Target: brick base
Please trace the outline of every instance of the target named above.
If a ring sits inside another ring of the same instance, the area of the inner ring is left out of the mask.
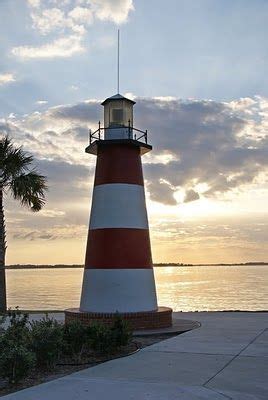
[[[123,319],[127,321],[129,325],[133,330],[150,329],[155,329],[166,328],[172,326],[172,309],[167,307],[158,307],[157,311],[146,312],[128,313],[121,313],[119,314]],[[74,321],[79,321],[86,325],[98,322],[107,325],[112,325],[115,315],[114,313],[104,313],[82,312],[77,308],[65,310],[65,324]]]

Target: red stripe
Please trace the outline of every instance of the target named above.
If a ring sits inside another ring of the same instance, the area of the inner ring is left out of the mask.
[[[105,269],[122,268],[130,268],[137,269],[152,268],[152,263],[150,243],[149,230],[145,229],[110,228],[103,229],[89,230],[85,264],[85,268],[101,268]]]
[[[144,185],[142,168],[140,150],[139,148],[130,144],[107,144],[105,145],[99,145],[98,150],[97,162],[95,176],[95,185],[114,183],[123,183]]]

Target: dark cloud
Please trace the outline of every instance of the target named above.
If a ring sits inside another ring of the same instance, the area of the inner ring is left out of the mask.
[[[184,201],[185,203],[190,202],[196,200],[198,200],[200,198],[199,194],[195,191],[191,189],[189,190],[187,190],[185,194]]]
[[[257,100],[243,103],[234,101],[229,104],[212,101],[167,99],[138,99],[135,108],[135,126],[142,129],[149,129],[149,142],[153,144],[153,153],[144,159],[145,179],[152,199],[165,204],[177,204],[173,194],[179,190],[183,190],[185,202],[196,200],[201,196],[214,197],[242,187],[253,182],[268,167],[268,146],[266,113],[256,106]],[[7,131],[22,143],[40,159],[44,158],[54,163],[54,174],[62,176],[62,182],[68,180],[71,189],[77,181],[88,179],[87,171],[81,166],[90,164],[93,175],[94,158],[85,158],[84,149],[88,139],[88,128],[101,119],[102,109],[101,105],[94,101],[86,101],[74,105],[60,106],[52,108],[42,114],[34,114],[19,123],[2,124],[2,129]],[[161,156],[170,156],[166,161],[162,161]],[[58,128],[51,129],[54,120]],[[254,107],[247,111],[242,107]],[[161,157],[155,162],[154,157]]]
[[[178,203],[177,202],[173,196],[173,190],[170,184],[162,181],[157,177],[154,179],[152,176],[156,176],[152,173],[151,175],[151,179],[147,181],[147,187],[150,194],[150,197],[152,200],[159,201],[160,198],[163,204],[171,205],[175,205]],[[153,171],[153,172],[157,172],[157,167],[155,167],[155,171]]]
[[[16,233],[13,235],[13,239],[23,240],[27,240],[32,241],[39,239],[44,240],[48,240],[55,239],[58,237],[50,234],[46,234],[36,231],[31,231],[27,233]]]
[[[253,182],[268,166],[268,152],[267,139],[260,140],[257,136],[246,137],[243,133],[249,126],[254,136],[254,124],[252,127],[252,115],[247,119],[244,115],[231,109],[227,104],[210,101],[194,101],[184,102],[177,100],[168,101],[148,99],[144,99],[137,102],[137,122],[140,127],[149,127],[149,142],[153,143],[155,153],[159,155],[167,153],[173,155],[173,159],[165,163],[152,163],[148,162],[145,166],[145,175],[152,190],[153,199],[165,203],[174,204],[173,194],[180,188],[186,191],[185,201],[196,200],[199,195],[196,186],[202,184],[206,184],[208,188],[202,196],[216,196]],[[159,184],[161,180],[165,182],[166,193]]]
[[[43,160],[39,160],[38,164],[40,168],[43,172],[54,185],[60,187],[64,187],[68,186],[74,188],[82,182],[83,183],[89,180],[89,175],[92,170],[90,172],[90,168],[85,165],[74,165],[66,162],[53,160],[54,161]]]
[[[262,108],[267,106],[249,102],[249,109],[240,109],[248,104],[236,106],[236,101],[232,105],[208,101],[191,101],[148,99],[137,99],[135,110],[135,127],[149,130],[149,141],[153,146],[153,151],[143,158],[144,174],[147,189],[152,200],[168,205],[175,205],[180,201],[186,202],[197,201],[203,197],[222,197],[226,193],[245,189],[246,185],[254,183],[259,178],[264,179],[268,164],[268,143],[267,128],[268,113]],[[97,124],[103,107],[93,102],[88,102],[69,106],[60,106],[38,114],[33,114],[20,119],[13,118],[7,121],[1,121],[0,130],[14,138],[16,144],[23,145],[26,150],[34,154],[38,170],[48,177],[49,190],[44,210],[34,216],[28,209],[22,209],[15,201],[5,198],[8,242],[17,241],[25,241],[49,243],[54,240],[75,240],[78,244],[86,238],[96,158],[85,153],[84,149],[88,142],[88,129]],[[176,259],[178,252],[183,261],[191,261],[187,255],[191,246],[196,257],[207,259],[207,254],[212,251],[210,260],[214,259],[220,249],[226,260],[233,260],[234,252],[240,260],[254,259],[256,253],[264,260],[267,241],[267,216],[257,219],[256,214],[249,220],[241,221],[241,217],[224,217],[221,222],[218,214],[215,220],[208,221],[207,215],[202,222],[200,216],[188,223],[177,219],[180,208],[166,222],[151,218],[151,232],[153,247],[157,257],[162,258],[163,246],[168,247],[171,258]]]
[[[74,121],[91,123],[93,121],[99,121],[102,117],[102,106],[98,102],[92,101],[87,102],[83,102],[73,105],[68,105],[64,106],[64,105],[52,108],[49,112],[49,116],[56,119],[69,120]]]
[[[12,238],[18,240],[26,240],[30,241],[41,240],[46,240],[44,241],[51,240],[82,239],[85,237],[87,228],[85,225],[80,225],[70,225],[60,226],[56,225],[50,228],[44,228],[33,230],[29,228],[24,228],[21,232],[17,232],[12,234]]]
[[[89,197],[90,189],[90,184],[92,183],[93,173],[93,168],[89,168],[88,166],[78,165],[74,165],[61,161],[56,161],[38,160],[38,169],[47,177],[49,190],[48,196],[49,200],[59,204],[62,203],[66,204],[71,202],[71,204],[80,200],[82,202]]]

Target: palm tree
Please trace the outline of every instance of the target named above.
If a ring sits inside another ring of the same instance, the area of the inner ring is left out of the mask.
[[[0,138],[0,313],[5,312],[7,307],[6,298],[5,264],[6,244],[6,236],[4,212],[3,199],[4,195],[9,192],[15,200],[20,201],[21,205],[28,207],[35,212],[41,210],[41,209],[45,203],[45,191],[47,190],[46,181],[46,177],[41,175],[32,167],[33,157],[25,152],[21,147],[16,147],[8,136],[4,136]]]

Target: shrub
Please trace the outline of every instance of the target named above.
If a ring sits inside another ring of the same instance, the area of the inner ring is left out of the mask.
[[[6,327],[1,327],[0,336],[0,355],[6,348],[11,347],[22,346],[27,348],[29,344],[29,336],[28,315],[24,314],[16,308],[15,310],[9,310],[7,315],[8,316],[1,320],[3,324],[8,319]]]
[[[115,350],[115,346],[112,335],[111,334],[111,329],[104,325],[95,323],[97,324],[91,324],[89,331],[89,343],[92,350],[102,354],[105,353],[109,353]]]
[[[22,313],[17,306],[15,310],[8,309],[8,315],[7,313],[9,323],[7,328],[5,330],[5,334],[8,338],[9,340],[14,342],[14,345],[21,345],[26,346],[29,342],[29,315],[26,313]]]
[[[35,352],[38,366],[46,368],[50,368],[54,367],[62,351],[63,345],[63,326],[54,319],[47,316],[38,321],[34,321],[30,323],[31,327],[31,350]]]
[[[132,332],[129,327],[128,323],[119,316],[121,315],[116,315],[114,319],[113,325],[111,327],[111,334],[113,339],[112,339],[116,348],[127,345],[131,340],[132,338]]]
[[[6,320],[6,314],[2,315],[0,313],[0,326],[4,324]]]
[[[9,341],[1,351],[0,362],[0,373],[3,378],[8,378],[9,383],[16,384],[22,379],[28,376],[30,372],[35,366],[35,355],[24,346],[22,345],[15,345],[14,347],[14,342]]]
[[[1,317],[0,315],[0,335],[2,335],[5,331],[4,324],[6,321],[6,315],[2,315]]]
[[[8,310],[7,316],[1,319],[1,324],[7,321],[8,323],[7,327],[2,327],[0,334],[0,375],[4,378],[8,378],[10,383],[16,383],[28,375],[35,363],[35,356],[29,349],[30,335],[28,323],[29,319],[27,314],[23,313],[17,308],[14,310]]]
[[[64,351],[68,354],[73,355],[77,355],[81,356],[85,347],[87,343],[88,335],[88,328],[83,325],[80,321],[73,321],[66,324],[65,323],[64,330]]]
[[[92,325],[89,329],[89,342],[92,349],[93,350],[100,353],[109,353],[113,352],[122,346],[127,345],[130,341],[132,337],[132,333],[127,323],[117,314],[111,327],[100,324],[96,324]]]

